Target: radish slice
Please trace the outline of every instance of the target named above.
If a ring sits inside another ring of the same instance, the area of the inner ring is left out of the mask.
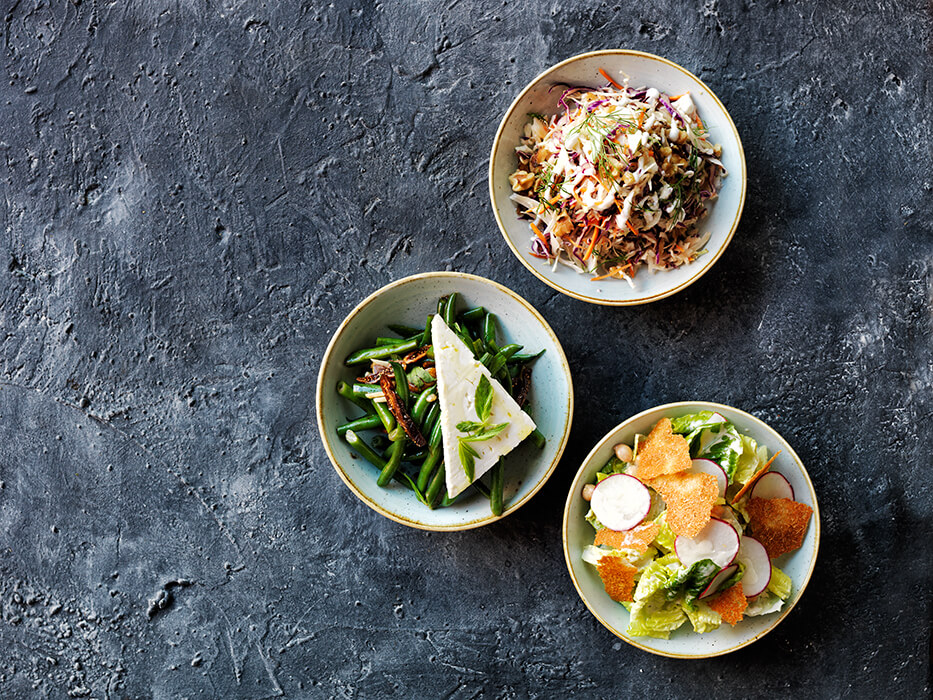
[[[727,419],[721,414],[717,412],[713,412],[710,418],[710,422],[723,423],[727,422]]]
[[[738,565],[730,565],[719,572],[705,589],[701,593],[699,597],[701,599],[714,595],[719,589],[723,583],[735,573],[738,568]]]
[[[625,474],[615,474],[602,480],[593,491],[590,504],[594,514],[601,524],[610,529],[620,531],[630,530],[642,522],[649,512],[651,505],[650,491],[635,477]]]
[[[771,471],[766,473],[760,477],[753,487],[751,494],[751,498],[771,499],[786,498],[790,500],[795,500],[794,495],[794,490],[786,478],[780,473]]]
[[[726,521],[715,518],[711,518],[708,524],[693,538],[678,536],[675,540],[675,551],[682,564],[688,567],[699,560],[710,559],[719,567],[725,567],[731,564],[738,553],[740,542],[739,534],[733,526]]]
[[[745,572],[742,579],[743,593],[748,597],[753,597],[763,592],[767,587],[771,578],[771,566],[770,559],[763,545],[757,539],[743,535],[736,560],[745,566]]]
[[[724,498],[728,482],[726,473],[718,463],[708,459],[694,459],[689,473],[704,473],[713,475],[717,480],[719,487],[719,497]]]

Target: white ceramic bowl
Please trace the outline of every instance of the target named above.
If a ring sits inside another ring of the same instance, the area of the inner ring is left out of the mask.
[[[609,305],[635,305],[661,299],[685,288],[709,270],[723,252],[735,232],[743,209],[746,187],[745,157],[737,130],[725,107],[707,86],[689,71],[666,59],[647,53],[625,50],[609,50],[583,54],[566,60],[546,70],[527,85],[509,107],[497,131],[490,156],[489,181],[492,206],[499,228],[516,257],[537,277],[558,291],[587,302]],[[713,143],[722,144],[722,161],[728,173],[717,198],[709,208],[709,213],[699,221],[700,230],[711,234],[705,253],[695,261],[674,270],[651,273],[643,269],[634,276],[634,288],[622,280],[608,279],[592,282],[591,277],[560,264],[553,272],[548,262],[530,256],[531,232],[528,221],[518,218],[515,205],[509,198],[511,191],[508,178],[518,165],[514,150],[518,144],[529,113],[555,114],[562,111],[558,103],[562,90],[552,88],[556,85],[605,85],[598,69],[602,69],[619,82],[626,74],[632,87],[653,87],[667,94],[680,94],[689,91]]]
[[[726,654],[748,645],[772,630],[789,614],[807,586],[816,562],[820,536],[820,519],[816,496],[808,474],[791,446],[776,432],[760,420],[735,408],[709,402],[681,402],[656,407],[631,417],[609,432],[593,449],[583,462],[571,486],[564,511],[563,540],[565,559],[575,586],[583,601],[596,618],[615,635],[636,647],[659,655],[680,658],[704,658]],[[647,434],[660,418],[679,416],[705,410],[718,411],[737,427],[740,433],[746,434],[768,448],[770,454],[782,450],[771,469],[787,477],[794,490],[796,500],[808,504],[814,511],[801,548],[777,558],[774,563],[793,580],[793,592],[781,612],[744,619],[734,627],[724,623],[717,630],[703,634],[694,633],[689,622],[672,633],[669,640],[627,636],[629,613],[607,595],[596,569],[581,560],[583,548],[593,543],[595,532],[585,518],[589,505],[581,497],[582,486],[594,481],[596,472],[609,461],[615,445],[621,442],[631,444],[636,433]]]
[[[554,470],[564,450],[570,431],[573,408],[573,392],[568,362],[558,340],[547,322],[526,300],[500,284],[478,276],[454,272],[432,272],[408,277],[383,287],[362,301],[346,318],[335,333],[323,357],[317,383],[316,402],[319,431],[326,451],[343,482],[368,506],[388,518],[412,527],[429,530],[463,530],[478,527],[500,519],[491,514],[489,501],[479,494],[463,497],[451,506],[430,510],[416,499],[410,490],[394,482],[384,489],[376,485],[377,469],[354,452],[336,433],[337,426],[361,414],[361,410],[335,393],[338,380],[353,382],[361,368],[345,366],[344,360],[351,352],[371,345],[376,336],[390,334],[386,325],[392,323],[423,327],[427,314],[434,312],[438,298],[458,291],[463,309],[480,305],[497,315],[501,342],[522,344],[526,352],[547,351],[533,364],[532,389],[529,402],[534,420],[547,441],[541,450],[526,442],[506,457],[503,518],[528,501],[544,484]]]

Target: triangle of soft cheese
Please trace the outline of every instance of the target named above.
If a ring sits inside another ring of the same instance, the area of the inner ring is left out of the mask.
[[[535,429],[535,424],[484,365],[477,361],[468,347],[447,325],[438,314],[432,320],[432,340],[436,367],[438,394],[441,410],[441,423],[447,491],[452,498],[471,485],[459,457],[458,436],[463,435],[455,426],[462,421],[478,421],[475,403],[475,393],[481,377],[485,375],[493,389],[492,411],[487,424],[509,423],[508,428],[490,440],[469,443],[480,455],[475,459],[474,476],[477,480],[494,465],[500,457],[510,452]]]

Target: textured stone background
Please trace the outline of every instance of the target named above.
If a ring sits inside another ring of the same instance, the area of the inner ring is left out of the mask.
[[[714,697],[921,697],[930,694],[933,557],[929,430],[933,409],[933,121],[933,14],[925,2],[482,2],[415,3],[313,2],[3,0],[0,188],[0,696],[18,697]],[[366,293],[409,273],[445,268],[485,274],[524,294],[553,324],[572,362],[580,412],[565,459],[545,489],[513,518],[478,531],[443,536],[406,529],[368,511],[338,480],[317,438],[312,396],[318,361],[336,324]],[[696,398],[730,403],[765,419],[793,443],[813,476],[824,516],[821,557],[808,591],[790,617],[767,638],[729,657],[694,663],[651,657],[618,641],[593,619],[576,596],[562,560],[559,524],[567,484],[590,446],[622,418],[661,402]],[[745,143],[750,177],[745,215],[733,242],[714,270],[689,290],[645,308],[601,309],[555,294],[512,259],[494,224],[486,194],[487,153],[499,118],[520,87],[545,67],[581,51],[627,46],[664,55],[698,73],[729,107]]]

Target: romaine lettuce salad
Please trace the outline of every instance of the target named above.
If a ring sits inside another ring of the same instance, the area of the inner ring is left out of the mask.
[[[794,589],[791,579],[771,560],[801,546],[812,510],[805,504],[796,502],[789,481],[770,469],[774,456],[718,413],[706,411],[659,421],[648,436],[636,435],[633,445],[616,444],[613,457],[583,489],[582,497],[591,504],[586,518],[596,532],[594,544],[586,547],[581,558],[596,568],[609,595],[630,611],[629,635],[664,638],[688,622],[698,634],[715,630],[725,621],[735,626],[741,619],[780,611]]]

